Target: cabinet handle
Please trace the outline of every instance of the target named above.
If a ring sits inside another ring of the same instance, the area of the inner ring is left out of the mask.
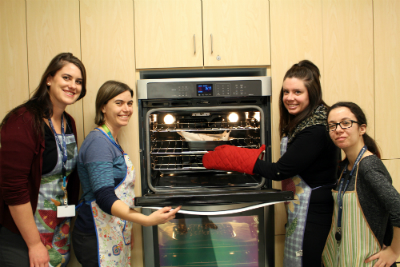
[[[194,54],[196,54],[196,46],[195,33],[193,36],[194,50]]]
[[[211,40],[211,54],[213,54],[213,36],[214,35],[210,34]]]

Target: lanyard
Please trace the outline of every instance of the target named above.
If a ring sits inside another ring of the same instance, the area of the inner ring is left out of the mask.
[[[117,147],[122,153],[123,155],[124,153],[124,152],[121,146],[115,141],[113,136],[112,136],[111,132],[108,127],[104,124],[101,126],[104,131],[106,134],[106,135],[113,145]],[[101,129],[97,128],[95,128],[99,130]],[[100,132],[102,132],[101,130]]]
[[[353,173],[360,160],[367,149],[367,146],[364,145],[358,155],[351,171],[349,175],[348,176],[346,175],[346,178],[341,180],[338,191],[337,201],[338,203],[338,209],[337,230],[335,236],[335,238],[339,244],[340,240],[341,242],[341,230],[342,220],[343,202],[343,198],[351,179],[352,179]],[[348,165],[347,163],[346,165],[343,174],[346,174]],[[343,186],[344,182],[345,184],[344,189]],[[343,187],[343,192],[342,190]]]
[[[61,130],[62,140],[62,144],[60,143],[59,138],[58,138],[53,124],[50,118],[48,119],[49,121],[50,126],[54,133],[56,142],[59,148],[62,153],[62,169],[63,183],[62,188],[65,194],[64,199],[64,204],[67,205],[67,201],[66,182],[66,163],[68,158],[67,151],[65,134],[64,127],[63,118],[63,114],[61,117]]]

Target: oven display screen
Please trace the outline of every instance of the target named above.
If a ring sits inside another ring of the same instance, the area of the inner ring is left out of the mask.
[[[212,96],[213,94],[213,85],[211,84],[197,84],[197,96]]]

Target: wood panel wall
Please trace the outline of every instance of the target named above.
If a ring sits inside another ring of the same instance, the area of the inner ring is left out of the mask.
[[[26,7],[27,43],[29,81],[29,88],[31,95],[40,82],[41,76],[54,56],[62,52],[70,52],[76,57],[81,59],[80,36],[79,9],[79,0],[62,0],[58,1],[46,0],[26,0]],[[82,99],[74,104],[67,107],[67,112],[74,117],[76,124],[78,136],[78,145],[80,146],[84,139],[82,109]]]
[[[383,1],[374,1],[374,61],[375,113],[375,137],[382,150],[383,158],[388,159],[400,159],[400,140],[399,136],[400,128],[400,111],[399,107],[400,91],[400,52],[399,48],[400,38],[400,1],[396,0],[387,0]],[[399,179],[400,171],[395,178]]]
[[[86,96],[83,100],[84,106],[84,123],[85,135],[95,128],[94,120],[95,114],[95,103],[97,91],[104,82],[108,80],[115,80],[126,83],[135,91],[133,107],[134,112],[138,111],[135,82],[136,80],[135,74],[134,33],[134,17],[133,0],[120,0],[116,1],[104,0],[80,0],[81,39],[82,59],[87,69],[88,81],[88,91]],[[140,171],[138,129],[138,115],[134,113],[131,118],[129,123],[119,134],[119,140],[125,152],[129,155],[135,169],[136,176],[135,193],[137,196],[140,192]],[[142,266],[142,237],[141,226],[134,224],[133,232],[132,259],[132,266]]]
[[[28,72],[26,38],[26,22],[24,18],[26,17],[25,0],[6,1],[2,0],[0,2],[0,84],[2,85],[0,88],[0,120],[2,120],[7,113],[9,111],[29,98]]]

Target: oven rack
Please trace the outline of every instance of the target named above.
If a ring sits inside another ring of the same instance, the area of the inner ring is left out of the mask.
[[[173,156],[157,156],[151,166],[153,170],[163,171],[190,170],[203,170],[207,169],[202,164],[201,156],[195,155],[175,155]]]
[[[202,170],[207,170],[204,166],[202,162],[202,155],[165,155],[161,156],[152,156],[152,162],[151,167],[153,170],[164,171],[179,171]],[[209,170],[207,171],[220,171],[218,170]]]
[[[192,131],[214,131],[237,130],[259,130],[261,126],[254,124],[255,125],[250,125],[242,122],[233,124],[232,123],[222,122],[215,123],[213,122],[209,122],[205,123],[186,123],[164,124],[152,124],[150,132],[169,132]]]
[[[183,155],[198,154],[204,154],[211,150],[214,150],[214,147],[210,147],[213,149],[202,149],[197,150],[191,149],[191,143],[183,140],[160,140],[152,139],[152,145],[150,150],[150,154],[155,155],[180,155],[185,154]],[[227,144],[234,145],[238,147],[249,148],[256,148],[260,147],[260,137],[247,137],[243,138],[235,138],[228,141],[223,141],[219,144]],[[204,141],[205,148],[207,148],[207,142],[212,143],[215,141]]]

